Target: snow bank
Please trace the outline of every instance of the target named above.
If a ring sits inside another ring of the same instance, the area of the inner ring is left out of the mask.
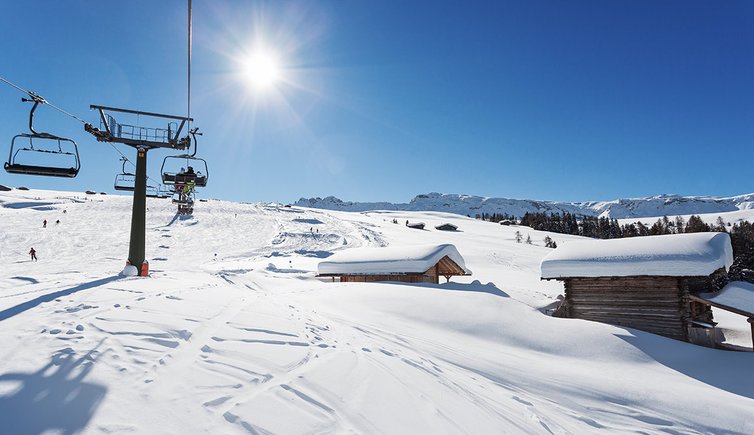
[[[464,269],[466,274],[471,274],[470,270],[466,268],[464,260],[454,245],[450,244],[432,244],[401,247],[365,248],[351,249],[337,253],[325,261],[319,263],[318,269],[319,275],[332,274],[380,274],[384,275],[406,273],[423,273],[439,262],[443,257],[447,256],[460,267]]]
[[[718,292],[712,293],[703,293],[698,296],[714,303],[730,307],[749,313],[754,313],[754,284],[739,281],[735,281],[730,283]]]
[[[653,276],[707,276],[722,267],[729,268],[733,261],[732,247],[727,233],[692,233],[605,240],[571,241],[563,244],[541,261],[541,278],[628,276],[648,275]]]

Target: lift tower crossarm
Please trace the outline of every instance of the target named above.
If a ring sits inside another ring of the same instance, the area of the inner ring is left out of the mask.
[[[193,121],[194,119],[182,116],[163,114],[151,112],[141,111],[129,109],[116,108],[112,107],[95,105],[90,105],[90,109],[95,109],[99,110],[112,111],[116,112],[133,114],[137,115],[154,117],[178,120]]]
[[[147,149],[158,148],[166,148],[182,150],[186,149],[192,144],[189,134],[180,139],[180,135],[187,122],[194,121],[189,117],[173,115],[96,105],[90,105],[90,108],[99,111],[101,128],[97,128],[90,124],[85,124],[85,130],[94,136],[100,142],[122,143],[134,147],[143,147]],[[168,128],[148,128],[130,125],[119,125],[112,116],[106,114],[107,111],[179,121],[180,123],[174,132],[171,128],[171,123],[168,123]],[[122,130],[129,131],[132,133],[123,133]],[[116,131],[112,129],[117,126]]]

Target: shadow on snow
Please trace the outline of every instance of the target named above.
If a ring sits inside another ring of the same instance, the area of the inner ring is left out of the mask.
[[[0,395],[0,423],[3,433],[16,434],[35,434],[50,432],[69,434],[77,433],[86,427],[108,391],[106,386],[83,381],[95,364],[98,351],[94,348],[78,359],[71,347],[57,351],[46,365],[33,373],[0,373],[0,388],[9,393]]]
[[[754,358],[751,352],[735,352],[703,347],[632,329],[628,329],[631,334],[615,334],[620,338],[640,350],[659,363],[671,369],[704,383],[734,394],[754,399],[754,379],[750,376],[733,376],[732,373],[750,373]]]
[[[442,290],[486,293],[497,296],[504,297],[510,297],[507,293],[495,286],[495,284],[491,282],[484,284],[477,280],[475,280],[470,283],[460,283],[452,282],[439,284],[423,283],[411,283],[395,281],[386,281],[387,284],[404,285],[415,287],[433,288]]]
[[[29,301],[21,303],[13,307],[0,311],[0,322],[23,312],[33,308],[45,302],[53,301],[58,298],[72,294],[82,290],[84,290],[100,286],[121,278],[120,276],[112,276],[81,284],[67,289],[51,293],[46,294]]]

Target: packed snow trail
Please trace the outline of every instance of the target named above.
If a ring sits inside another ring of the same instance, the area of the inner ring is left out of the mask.
[[[556,283],[539,281],[538,264],[549,248],[514,243],[515,229],[439,213],[349,213],[214,201],[198,204],[193,218],[174,219],[174,208],[167,200],[148,200],[147,256],[152,270],[151,278],[119,278],[128,246],[130,197],[80,195],[40,191],[0,193],[0,258],[7,266],[0,279],[0,419],[9,433],[125,433],[581,433],[590,432],[751,433],[754,386],[750,373],[752,354],[715,351],[611,325],[546,317],[542,312],[563,289]],[[407,245],[422,243],[455,243],[474,275],[445,285],[357,284],[323,282],[314,277],[317,263],[337,251],[362,246]],[[391,223],[393,219],[458,224],[460,232],[417,231]],[[29,263],[27,252],[33,243],[41,260]],[[547,234],[519,228],[538,242]],[[42,219],[62,224],[41,228]],[[552,235],[559,243],[570,236]]]

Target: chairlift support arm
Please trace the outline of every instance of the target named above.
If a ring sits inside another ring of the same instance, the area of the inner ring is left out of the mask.
[[[34,113],[39,104],[44,102],[44,99],[40,97],[35,94],[29,94],[33,97],[31,99],[21,98],[21,102],[33,102],[34,104],[30,110],[29,119],[29,129],[34,135],[38,134],[34,129],[33,125],[33,121]]]
[[[101,122],[104,127],[105,132],[89,124],[85,124],[85,130],[96,137],[98,141],[121,143],[135,147],[160,148],[185,149],[190,146],[190,140],[183,139],[179,139],[182,131],[187,122],[194,121],[189,117],[172,115],[128,109],[96,105],[90,105],[90,109],[99,111]],[[120,137],[113,134],[107,121],[106,111],[159,118],[180,121],[180,124],[175,132],[171,131],[169,125],[167,130],[168,134],[167,142],[137,138]]]

